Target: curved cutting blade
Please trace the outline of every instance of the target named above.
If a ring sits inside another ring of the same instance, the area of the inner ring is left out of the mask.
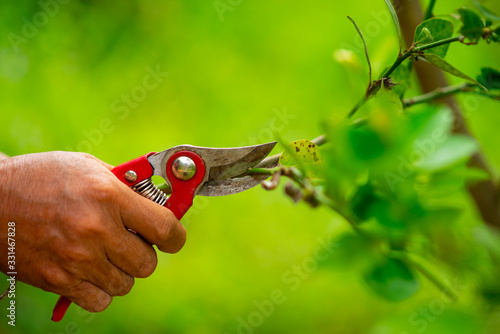
[[[153,155],[148,158],[154,170],[154,174],[161,176],[167,180],[165,173],[166,164],[170,156],[180,151],[191,151],[199,155],[204,161],[206,168],[206,175],[204,181],[198,190],[197,195],[206,196],[220,196],[234,194],[252,188],[264,180],[269,177],[265,175],[250,175],[242,177],[238,177],[247,172],[248,169],[256,165],[269,154],[276,144],[276,141],[264,144],[244,147],[230,148],[213,148],[199,147],[188,145],[181,145]]]

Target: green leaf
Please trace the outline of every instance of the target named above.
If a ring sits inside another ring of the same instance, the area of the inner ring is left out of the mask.
[[[321,165],[321,160],[318,146],[314,143],[308,140],[299,140],[290,143],[280,157],[279,162],[280,165],[289,167],[293,166],[298,168],[309,177],[316,177],[320,173]]]
[[[393,21],[395,25],[398,36],[399,46],[399,54],[401,54],[402,48],[402,40],[400,28],[399,20],[395,9],[391,1],[392,0],[385,0],[385,2],[391,14]]]
[[[341,235],[331,243],[331,246],[334,250],[328,258],[323,264],[323,266],[332,268],[339,271],[356,270],[365,270],[373,266],[378,254],[374,251],[371,240],[360,234],[354,234],[350,232]]]
[[[418,136],[416,138],[413,145],[413,150],[424,150],[426,145],[428,146],[432,143],[443,142],[448,138],[453,127],[454,120],[452,111],[447,107],[440,107],[440,109],[427,111],[427,110],[419,115],[415,115],[411,118],[420,121],[419,118],[426,123],[419,130]]]
[[[394,83],[397,84],[391,89],[401,98],[399,99],[403,98],[406,91],[410,86],[411,81],[410,80],[410,72],[407,66],[398,66],[394,72],[392,73],[391,77]]]
[[[495,22],[498,21],[500,21],[500,17],[494,14],[492,11],[485,7],[476,0],[474,0],[474,2],[476,6],[481,12],[484,16],[491,20]]]
[[[460,33],[468,39],[473,43],[477,43],[480,39],[482,37],[485,26],[484,22],[478,14],[471,10],[466,8],[460,8],[458,11],[461,17],[463,25],[460,30]]]
[[[427,151],[421,150],[423,158],[416,161],[414,165],[419,168],[426,171],[432,172],[448,168],[455,165],[460,162],[463,162],[470,158],[471,155],[477,151],[478,147],[477,142],[470,137],[461,135],[455,135],[450,137],[441,144],[433,142],[431,147]]]
[[[376,132],[371,129],[360,128],[358,129],[354,128],[349,132],[349,136],[348,138],[354,154],[358,159],[366,161],[367,160],[371,160],[379,157],[383,155],[385,149],[381,139]]]
[[[489,90],[500,89],[500,73],[499,71],[492,68],[487,67],[481,69],[481,74],[477,77],[477,81],[481,84],[487,89]]]
[[[415,42],[419,43],[419,47],[420,46],[430,43],[426,42],[422,45],[422,42],[418,39],[421,37],[428,40],[429,34],[432,38],[432,43],[438,41],[452,37],[454,29],[454,26],[452,22],[441,18],[432,18],[421,23],[416,29],[414,41]],[[443,58],[445,57],[449,47],[449,44],[446,44],[429,49],[424,52],[427,54],[432,54],[437,55]],[[424,32],[422,35],[423,28],[425,28],[430,32],[428,34]]]
[[[385,299],[394,302],[402,301],[410,297],[415,294],[419,287],[419,283],[409,267],[402,261],[389,258],[375,266],[371,271],[364,275],[364,279],[367,284],[376,294]]]
[[[428,28],[423,28],[420,33],[417,40],[420,45],[428,44],[434,41],[433,40],[433,39],[430,32]]]
[[[362,220],[366,220],[370,218],[373,205],[379,200],[372,185],[369,183],[358,188],[357,192],[355,193],[350,202],[352,206],[352,210],[355,215]]]
[[[437,55],[433,54],[425,54],[423,57],[431,63],[438,67],[444,71],[449,73],[457,77],[465,79],[474,83],[486,90],[486,88],[472,78],[468,76],[454,67],[443,59]]]

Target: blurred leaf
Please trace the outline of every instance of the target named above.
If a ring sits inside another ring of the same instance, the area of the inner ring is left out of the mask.
[[[279,162],[280,165],[289,167],[293,166],[297,167],[309,177],[314,177],[319,174],[321,161],[318,145],[308,140],[299,140],[290,143],[280,157]]]
[[[369,160],[374,159],[381,156],[384,152],[384,145],[381,140],[377,133],[370,129],[366,128],[362,128],[358,129],[352,129],[349,133],[349,145],[351,146],[355,156],[361,160]]]
[[[415,35],[414,42],[419,42],[419,38],[421,37],[427,40],[430,34],[433,42],[439,41],[448,38],[452,37],[454,29],[453,23],[447,20],[440,18],[432,18],[421,23],[416,29]],[[446,55],[450,44],[445,44],[437,47],[426,50],[424,54],[433,54],[444,58]],[[425,33],[422,34],[422,30],[425,28],[429,30],[429,34]],[[423,44],[419,43],[419,46],[425,45]]]
[[[478,14],[471,10],[466,8],[460,8],[458,11],[461,17],[463,25],[460,30],[460,33],[472,42],[477,43],[480,39],[482,37],[485,26],[484,22]]]
[[[437,142],[446,140],[450,135],[453,125],[454,120],[452,112],[448,107],[439,107],[441,108],[436,110],[430,109],[420,114],[412,115],[411,119],[413,122],[412,127],[416,127],[417,122],[420,123],[424,122],[424,125],[420,127],[418,135],[413,144],[413,150],[422,150],[425,154],[430,154],[429,150],[433,150]]]
[[[457,310],[457,306],[447,303],[441,298],[437,297],[431,300],[423,302],[419,305],[413,306],[411,312],[404,308],[401,310],[394,312],[387,318],[380,320],[372,329],[368,334],[462,334],[483,334],[496,332],[485,332],[480,317],[476,316],[472,310]]]
[[[368,273],[364,277],[366,283],[377,295],[389,301],[396,302],[402,301],[410,297],[415,294],[419,287],[419,283],[410,269],[403,261],[395,259],[388,258],[383,262],[378,264]]]
[[[444,143],[437,145],[436,143],[435,149],[431,151],[429,155],[425,154],[423,158],[419,161],[415,162],[415,166],[423,170],[431,172],[441,170],[452,166],[458,163],[466,160],[478,149],[477,142],[468,136],[454,135],[446,140]]]
[[[487,67],[481,69],[481,74],[477,77],[477,81],[481,84],[487,89],[489,90],[496,89],[500,89],[500,73],[498,70],[491,68]]]
[[[391,1],[392,0],[385,0],[385,2],[389,10],[393,20],[398,36],[399,46],[399,53],[401,53],[402,47],[402,40],[400,26],[398,17],[395,9]]]
[[[496,261],[500,261],[500,233],[494,229],[490,228],[485,225],[479,225],[474,230],[474,235],[477,242],[487,250]]]
[[[361,62],[359,57],[356,53],[351,50],[345,49],[338,49],[334,51],[333,56],[334,60],[345,67],[348,71],[352,69],[357,70],[361,69]]]
[[[465,79],[474,83],[484,88],[482,85],[472,78],[468,76],[454,67],[439,56],[432,54],[425,54],[423,57],[431,63],[438,67],[444,71],[449,73],[457,77]]]
[[[355,215],[362,220],[366,220],[370,218],[371,210],[372,206],[378,201],[378,197],[374,193],[375,190],[372,185],[369,183],[358,188],[357,192],[354,195],[351,200],[352,210]]]
[[[484,16],[493,21],[500,21],[500,17],[495,14],[490,10],[481,4],[476,0],[474,0],[474,3]]]
[[[364,236],[359,234],[348,233],[344,233],[335,240],[332,243],[333,252],[323,264],[326,267],[330,267],[336,270],[342,271],[355,270],[366,270],[366,268],[372,267],[376,259],[377,255],[371,244],[371,240]]]

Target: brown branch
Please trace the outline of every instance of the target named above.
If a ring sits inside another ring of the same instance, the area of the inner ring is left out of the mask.
[[[471,167],[479,168],[485,171],[491,176],[490,180],[480,182],[472,186],[469,186],[469,190],[483,219],[488,224],[500,228],[500,212],[498,204],[498,185],[493,179],[492,174],[481,151],[477,152],[471,159],[469,163]],[[412,45],[414,32],[417,26],[421,21],[423,17],[422,9],[419,1],[411,0],[395,0],[395,5],[398,15],[406,45]],[[449,86],[443,72],[431,64],[423,62],[415,62],[416,73],[423,93],[427,93],[442,87]],[[452,109],[454,117],[454,132],[457,133],[472,136],[468,128],[456,99],[452,96],[445,96],[437,101],[447,105]]]

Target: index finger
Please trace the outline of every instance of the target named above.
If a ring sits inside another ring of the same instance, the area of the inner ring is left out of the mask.
[[[156,245],[160,251],[171,253],[175,253],[179,251],[185,243],[186,237],[186,231],[184,227],[170,210],[150,200],[143,197],[124,185],[120,183],[122,191],[120,210],[120,214],[125,227],[134,230],[146,240],[152,244]]]

